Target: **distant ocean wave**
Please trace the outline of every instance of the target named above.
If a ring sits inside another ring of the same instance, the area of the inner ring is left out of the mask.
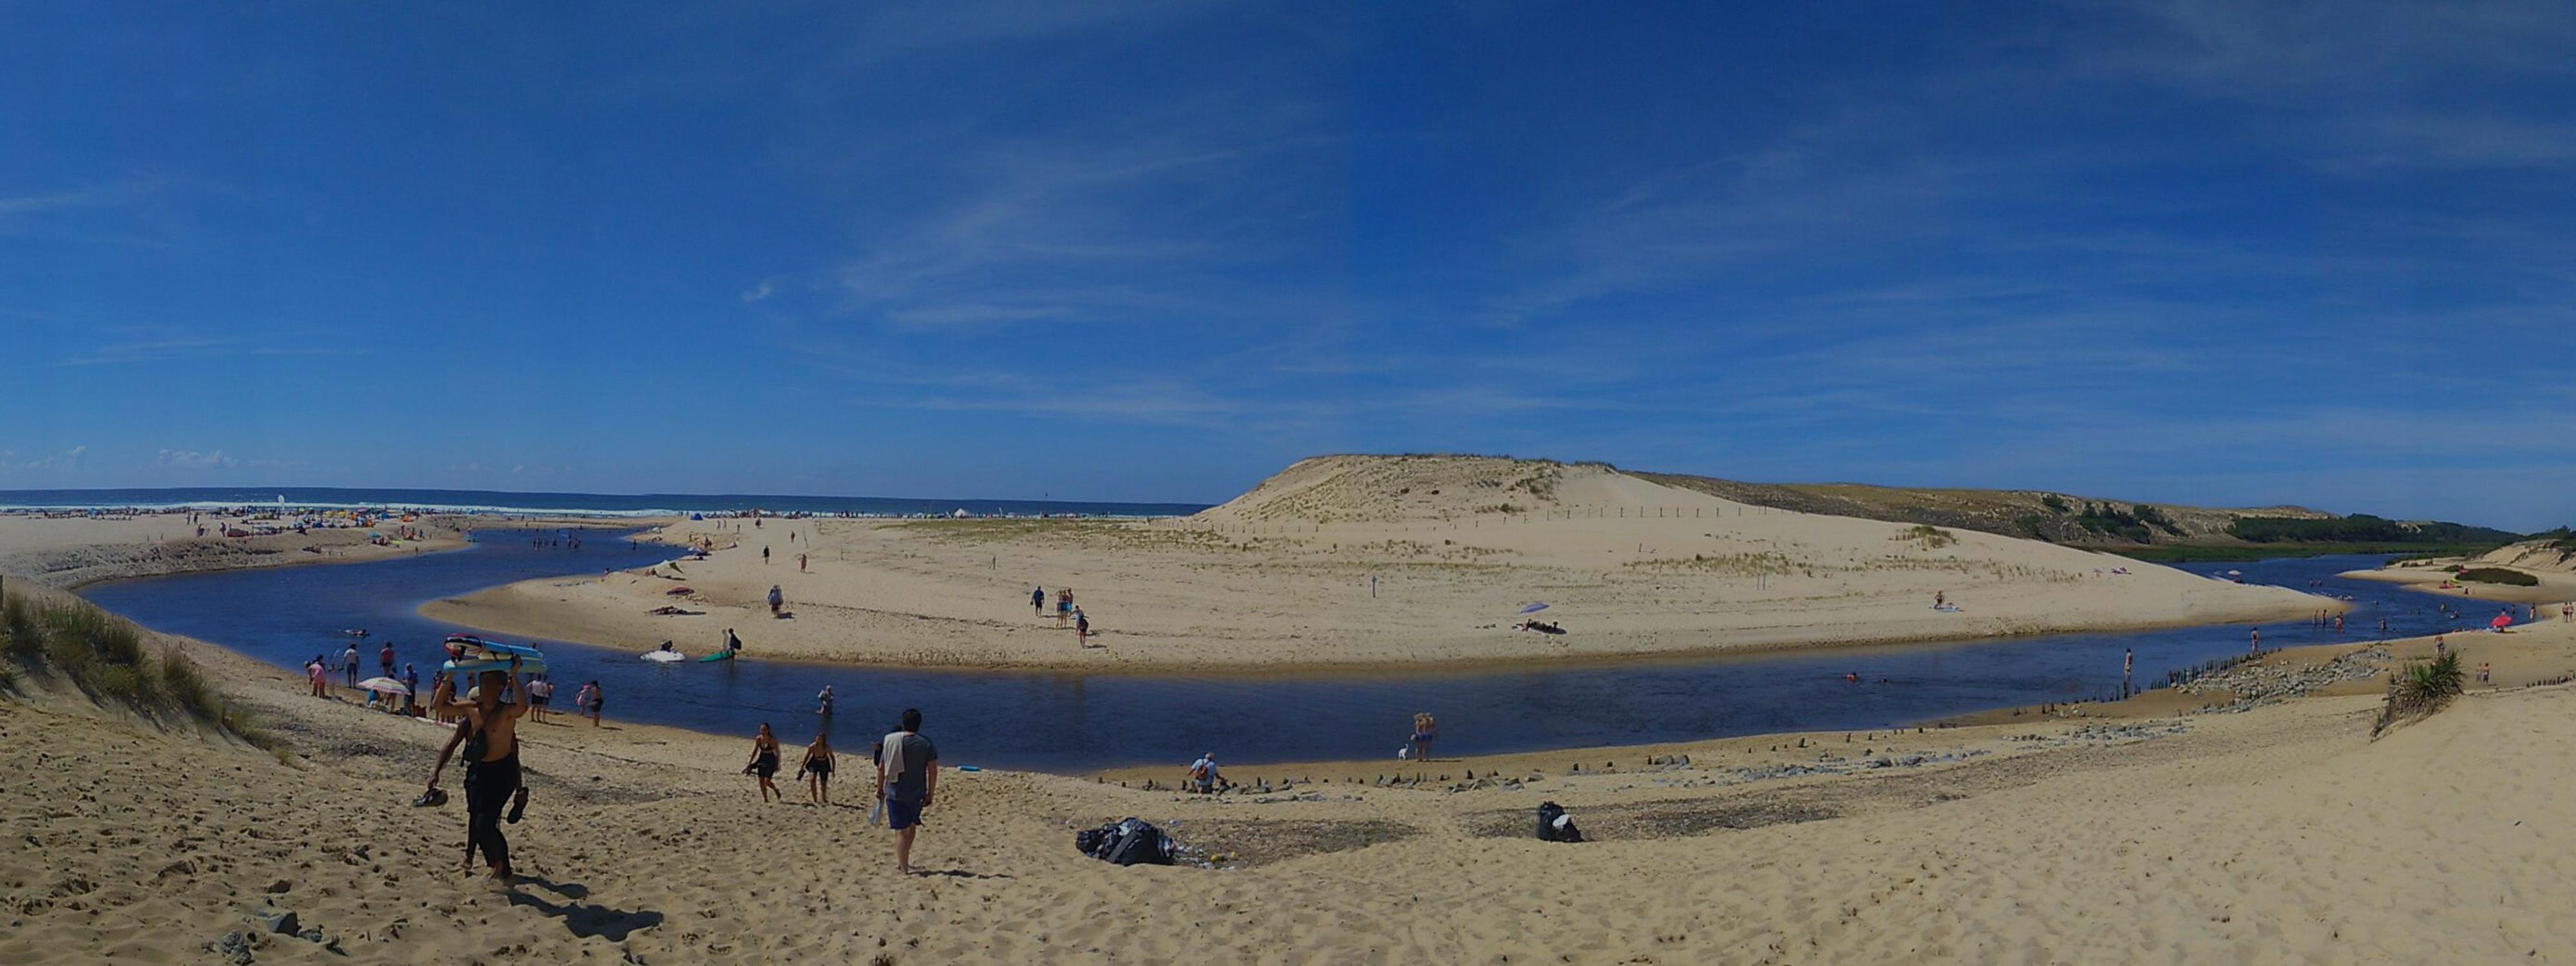
[[[496,491],[311,488],[233,489],[229,488],[0,490],[0,512],[136,510],[173,511],[266,507],[311,511],[377,509],[498,516],[648,517],[740,513],[757,509],[768,514],[852,515],[897,517],[953,514],[961,510],[972,516],[1074,515],[1120,517],[1180,516],[1206,509],[1199,504],[1074,501],[750,495],[523,493]]]

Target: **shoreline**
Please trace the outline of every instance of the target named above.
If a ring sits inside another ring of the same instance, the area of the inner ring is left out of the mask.
[[[2385,687],[2384,673],[2315,687],[2285,696],[2247,697],[2232,690],[2228,701],[2163,686],[2143,690],[2128,698],[2000,706],[1888,727],[1768,732],[1624,745],[1599,745],[1434,758],[1424,761],[1353,759],[1267,761],[1258,759],[1222,762],[1230,777],[1237,771],[1304,776],[1322,774],[1327,781],[1404,772],[1448,774],[1466,772],[1518,774],[1539,766],[1600,761],[1606,766],[1585,771],[1593,776],[1662,774],[1669,767],[1655,758],[1744,753],[1753,765],[1793,763],[1780,755],[1785,750],[1831,752],[1858,745],[1866,757],[1907,753],[1943,743],[1944,735],[1974,737],[1991,728],[2182,721],[2214,715],[2231,715],[2283,705],[2382,697]],[[2390,654],[2381,671],[2433,656],[2436,637],[2450,637],[2465,654],[2499,643],[2488,630],[2462,633],[2295,646],[2263,652],[2260,658],[2230,667],[2227,671],[2293,672],[2323,665],[2340,657],[2384,647]],[[2568,646],[2564,666],[2529,660],[2511,660],[2498,675],[2544,681],[2576,673],[2576,625],[2552,616],[2531,624],[2517,625],[2515,634],[2538,634],[2535,643]],[[1170,791],[1187,762],[1094,769],[1072,774],[1106,782],[1156,782]],[[2472,680],[2468,695],[2526,690],[2543,684],[2481,685]],[[1705,764],[1734,766],[1747,763],[1721,757]],[[1619,758],[1633,761],[1635,768],[1612,767]],[[2509,648],[2525,641],[2501,642]]]
[[[1555,655],[1503,655],[1479,657],[1302,662],[1165,661],[1106,664],[1048,660],[929,663],[878,660],[867,655],[766,657],[745,648],[749,660],[825,668],[967,674],[998,673],[1050,674],[1079,673],[1132,677],[1217,676],[1242,678],[1364,676],[1416,671],[1426,675],[1467,676],[1534,670],[1560,670],[1698,663],[1727,658],[1754,658],[1781,654],[1905,650],[1941,646],[2020,642],[2041,637],[2248,626],[2298,620],[2318,611],[2346,612],[2352,604],[2319,596],[2313,609],[2283,612],[2266,621],[2239,617],[2213,622],[2154,621],[2075,628],[2050,628],[2012,635],[1893,637],[1875,639],[1759,642],[1702,648],[1658,649]],[[499,591],[563,580],[557,577],[514,582],[467,595],[422,602],[412,612],[426,619],[498,635],[560,641],[616,653],[618,647],[557,630],[532,629],[555,626],[537,620],[515,625],[467,617],[470,608],[490,606],[475,599]]]

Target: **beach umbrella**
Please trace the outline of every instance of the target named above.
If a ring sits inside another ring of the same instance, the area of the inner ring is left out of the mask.
[[[2511,625],[2513,621],[2509,614],[2505,613],[2499,613],[2490,623],[2491,627],[2498,630],[2503,629]]]
[[[1522,608],[1519,613],[1524,615],[1531,614],[1547,609],[1550,605],[1542,602],[1540,603],[1532,603]]]
[[[401,681],[386,677],[373,677],[360,682],[358,686],[361,689],[384,694],[411,694],[411,688]]]

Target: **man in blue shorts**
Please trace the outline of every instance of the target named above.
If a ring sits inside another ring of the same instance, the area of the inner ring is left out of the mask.
[[[907,709],[902,713],[900,729],[881,738],[876,751],[878,794],[885,803],[888,827],[897,833],[896,852],[898,874],[910,875],[912,871],[908,858],[923,811],[933,803],[938,770],[936,749],[928,739],[918,734],[922,718],[919,709]]]

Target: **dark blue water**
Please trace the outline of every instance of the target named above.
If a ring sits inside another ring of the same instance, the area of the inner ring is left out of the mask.
[[[42,490],[0,490],[0,509],[215,508],[281,505],[301,509],[382,508],[491,513],[607,515],[674,515],[691,512],[737,512],[758,509],[772,513],[895,515],[945,515],[960,509],[976,515],[1076,514],[1090,516],[1184,516],[1206,508],[1197,504],[725,494],[643,494],[637,495],[414,489],[288,487],[284,488],[146,488]]]
[[[564,695],[594,677],[606,685],[609,717],[747,736],[767,720],[793,740],[816,721],[812,696],[828,682],[840,698],[833,728],[843,742],[880,734],[907,705],[923,709],[948,762],[1072,772],[1131,764],[1183,763],[1205,750],[1241,762],[1393,757],[1417,710],[1439,715],[1444,756],[1670,741],[1778,731],[1882,728],[1989,708],[2112,694],[2119,686],[2122,649],[2135,649],[2140,684],[2160,682],[2166,672],[2247,650],[2245,624],[2165,631],[2047,636],[1998,641],[1475,672],[1182,676],[882,670],[758,660],[658,665],[637,658],[653,641],[609,649],[543,641]],[[492,530],[464,550],[381,562],[164,577],[92,586],[83,596],[155,629],[198,637],[286,667],[345,647],[342,628],[366,627],[376,634],[360,647],[368,669],[385,639],[428,677],[447,627],[414,615],[418,603],[515,581],[644,565],[669,556],[595,531],[582,550],[531,547],[527,532]],[[2373,639],[2383,617],[2396,637],[2451,629],[2435,597],[2333,576],[2386,558],[2349,556],[2184,566],[2204,574],[2240,569],[2248,580],[2353,597],[2347,637],[2300,621],[2263,626],[2266,647]],[[687,653],[705,653],[711,641],[683,641]]]

